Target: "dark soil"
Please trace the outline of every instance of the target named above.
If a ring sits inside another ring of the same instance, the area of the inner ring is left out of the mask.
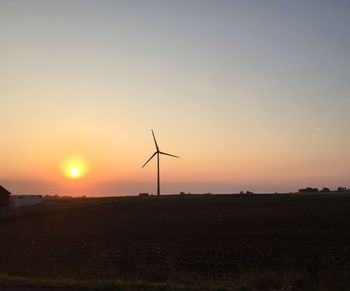
[[[15,210],[0,210],[0,273],[30,277],[91,279],[108,279],[121,278],[153,281],[170,280],[186,281],[206,277],[221,277],[230,274],[249,270],[270,269],[279,272],[291,270],[303,270],[311,274],[316,274],[323,269],[338,275],[350,271],[350,195],[342,194],[296,194],[294,195],[226,195],[149,197],[145,198],[134,197],[75,200],[44,204],[38,207]]]

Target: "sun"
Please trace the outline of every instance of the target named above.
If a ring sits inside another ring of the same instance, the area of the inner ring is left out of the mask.
[[[70,169],[70,176],[73,177],[78,177],[79,175],[79,169],[75,168],[71,168],[73,169]]]
[[[65,159],[62,165],[62,170],[64,175],[68,178],[73,180],[82,178],[87,175],[88,170],[88,166],[86,160],[80,157],[70,157]]]

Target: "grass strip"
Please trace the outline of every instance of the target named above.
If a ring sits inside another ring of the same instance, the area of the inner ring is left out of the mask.
[[[0,286],[19,287],[55,288],[70,289],[101,290],[100,291],[108,290],[125,291],[134,291],[138,290],[143,291],[158,291],[162,290],[177,291],[195,291],[199,290],[212,291],[220,291],[233,290],[222,287],[199,286],[189,286],[178,284],[171,282],[150,282],[131,280],[79,280],[68,278],[57,279],[39,278],[30,278],[18,276],[11,276],[5,273],[6,274],[0,274]]]

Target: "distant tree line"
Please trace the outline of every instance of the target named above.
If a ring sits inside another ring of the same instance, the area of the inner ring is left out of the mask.
[[[77,199],[86,198],[86,196],[84,195],[80,196],[76,196],[62,195],[64,196],[59,195],[55,194],[57,195],[45,195],[42,197],[46,200],[62,200],[73,199]]]
[[[333,191],[326,187],[325,187],[321,190],[317,189],[319,188],[306,187],[308,188],[299,189],[298,192],[301,193],[322,193],[339,192],[350,192],[350,189],[349,189],[345,187],[338,187],[337,190],[335,190]]]

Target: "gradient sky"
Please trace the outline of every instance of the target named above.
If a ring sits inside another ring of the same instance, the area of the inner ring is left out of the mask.
[[[350,186],[350,2],[346,0],[243,1],[136,1],[0,0],[0,130],[0,183],[14,193],[27,194],[119,195],[155,191],[156,165],[154,161],[141,170],[142,165],[155,151],[150,129],[155,130],[161,150],[181,156],[181,160],[164,156],[161,161],[162,191],[166,193],[191,192],[231,193],[246,190],[261,192],[273,191],[292,191],[305,186],[322,187]],[[89,163],[89,172],[83,179],[71,181],[62,174],[61,166],[64,160],[77,154]]]

